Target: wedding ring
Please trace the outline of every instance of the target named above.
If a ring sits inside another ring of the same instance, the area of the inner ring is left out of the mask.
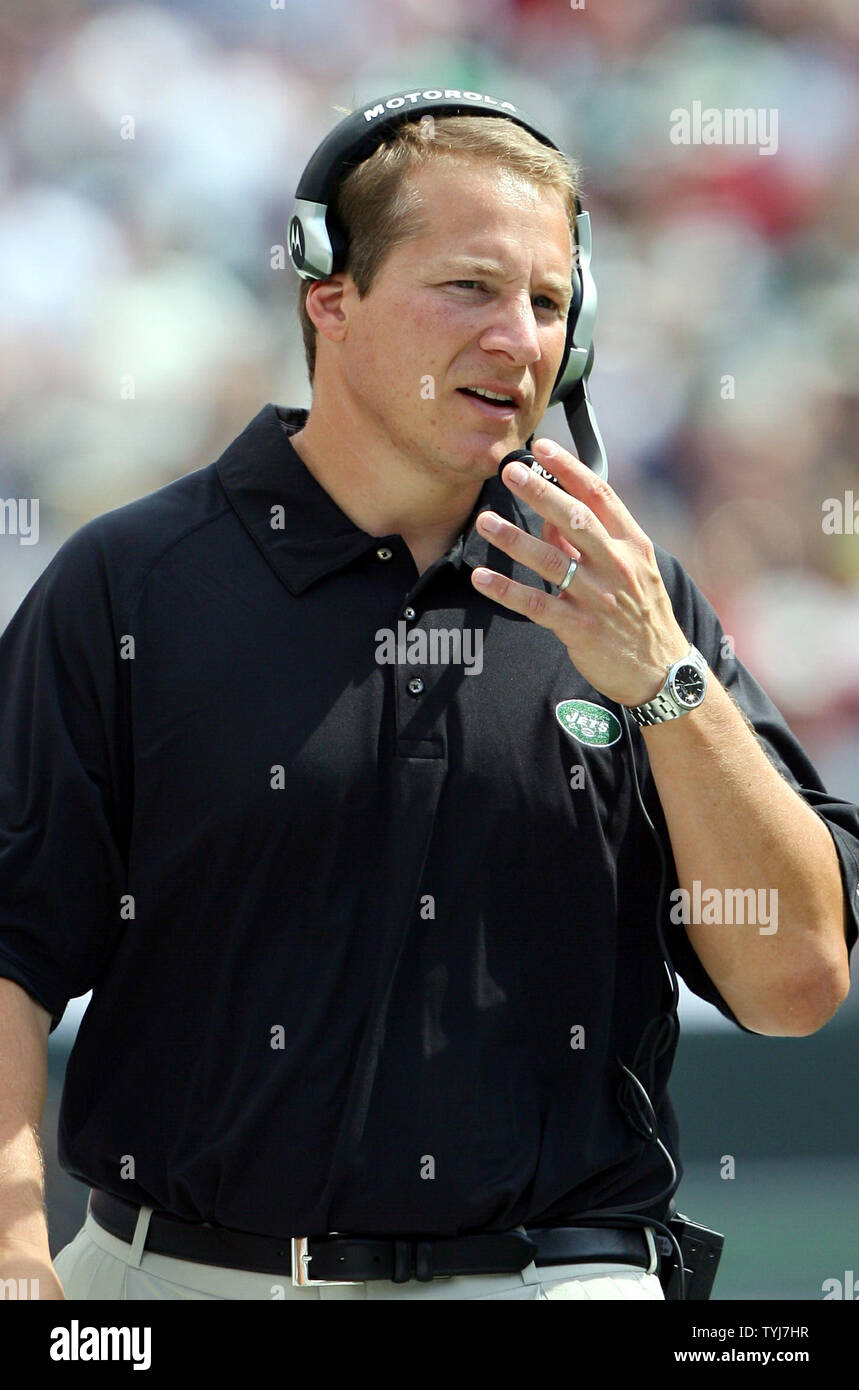
[[[563,580],[558,588],[558,593],[565,591],[569,585],[578,567],[578,563],[575,559],[571,558],[567,572]]]

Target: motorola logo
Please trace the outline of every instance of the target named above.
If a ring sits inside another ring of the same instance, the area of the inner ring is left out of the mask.
[[[294,262],[299,268],[304,265],[305,251],[304,233],[298,216],[292,216],[289,227],[289,252]]]
[[[367,122],[385,114],[385,110],[396,110],[411,102],[438,100],[464,100],[485,103],[489,106],[495,106],[507,111],[516,112],[517,108],[511,103],[477,92],[452,89],[432,89],[421,92],[417,91],[394,96],[363,111],[364,117]]]

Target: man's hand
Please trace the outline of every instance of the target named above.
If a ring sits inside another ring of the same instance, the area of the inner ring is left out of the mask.
[[[677,622],[655,558],[653,545],[612,488],[581,462],[549,440],[537,440],[533,453],[562,481],[566,492],[521,464],[511,463],[503,470],[502,479],[512,492],[545,518],[540,540],[490,511],[479,513],[475,528],[495,546],[557,586],[566,576],[571,556],[580,563],[566,591],[556,595],[518,583],[484,567],[473,570],[472,583],[502,605],[553,631],[566,648],[573,664],[592,687],[609,699],[628,706],[641,704],[655,697],[663,686],[669,666],[687,654],[691,646]]]
[[[837,855],[830,830],[770,762],[722,684],[711,674],[704,702],[682,718],[640,730],[665,816],[680,886],[691,894],[696,880],[703,889],[777,892],[778,929],[764,936],[754,927],[689,922],[685,928],[699,959],[740,1022],[753,1031],[778,1036],[803,1036],[820,1028],[840,1006],[849,987],[844,898]],[[626,706],[654,699],[664,683],[668,667],[690,650],[656,565],[653,546],[612,489],[563,449],[547,452],[538,441],[533,448],[571,495],[526,469],[522,482],[514,481],[516,464],[506,465],[502,480],[546,520],[539,540],[490,512],[479,515],[476,528],[499,548],[556,585],[563,581],[571,557],[581,561],[566,591],[556,596],[512,581],[485,568],[473,571],[473,583],[502,605],[555,632],[576,667],[599,693]]]

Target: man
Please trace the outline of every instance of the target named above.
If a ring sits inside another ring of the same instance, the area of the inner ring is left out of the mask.
[[[366,284],[367,245],[354,245],[352,268],[306,288],[312,411],[264,409],[216,463],[81,528],[49,566],[2,637],[2,795],[0,799],[0,1064],[5,1093],[0,1275],[40,1277],[45,1297],[102,1298],[662,1298],[655,1242],[678,1177],[676,1120],[665,1092],[674,1046],[646,1055],[650,1024],[665,1006],[665,969],[658,944],[659,858],[634,795],[633,764],[680,889],[777,894],[777,926],[665,922],[673,962],[692,987],[748,1032],[799,1037],[821,1028],[845,998],[856,926],[857,808],[829,796],[776,710],[740,662],[724,657],[718,618],[675,559],[652,545],[617,495],[565,451],[534,447],[564,488],[498,464],[537,429],[561,360],[571,279],[573,186],[561,163],[507,121],[441,118],[430,142],[406,128],[352,176],[341,206],[367,209],[396,235]],[[84,1228],[50,1267],[35,1136],[41,1112],[46,1036],[67,998],[94,989],[69,1062],[59,1131],[63,1166],[95,1189]],[[704,700],[681,717],[641,730],[619,716],[654,699],[693,644],[709,664]],[[512,409],[478,399],[480,390],[513,399]],[[575,1226],[596,1209],[605,1224]],[[641,1227],[611,1218],[638,1211]]]

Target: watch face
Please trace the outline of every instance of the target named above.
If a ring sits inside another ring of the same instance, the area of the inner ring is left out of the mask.
[[[685,664],[680,666],[675,674],[672,684],[672,688],[676,697],[682,704],[692,707],[700,703],[706,689],[705,679],[701,672],[694,666],[690,664]]]

